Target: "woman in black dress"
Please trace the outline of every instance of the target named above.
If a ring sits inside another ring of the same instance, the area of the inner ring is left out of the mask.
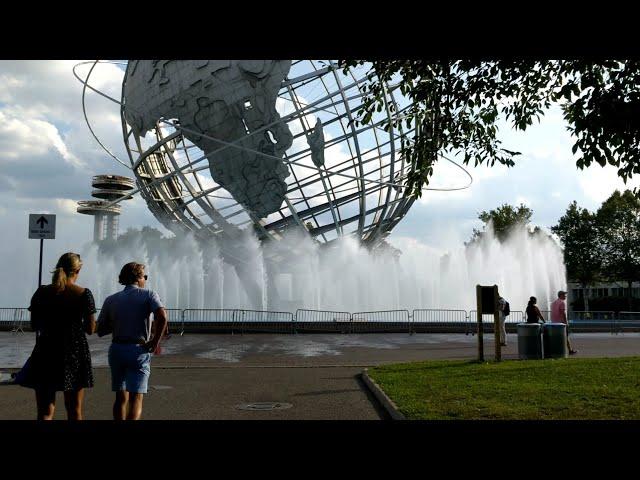
[[[545,321],[537,305],[536,306],[537,301],[536,297],[531,296],[526,309],[526,322],[529,323],[540,323],[540,321],[545,324]]]
[[[36,333],[36,344],[29,361],[22,373],[21,386],[35,389],[37,406],[37,419],[42,420],[52,420],[54,415],[56,391],[63,391],[68,420],[82,420],[82,406],[84,389],[93,387],[93,375],[89,348],[85,334],[95,333],[95,304],[91,290],[75,284],[82,265],[80,255],[69,252],[61,256],[53,273],[52,284],[39,287],[32,297],[29,309],[31,313],[31,327]]]

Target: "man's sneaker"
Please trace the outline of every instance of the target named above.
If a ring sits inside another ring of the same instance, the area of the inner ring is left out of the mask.
[[[570,350],[569,353],[570,355],[574,355],[575,354],[579,352],[576,350]]]

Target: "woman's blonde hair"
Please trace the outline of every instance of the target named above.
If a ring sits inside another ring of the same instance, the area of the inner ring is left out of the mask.
[[[78,254],[71,252],[67,252],[60,257],[52,274],[52,283],[56,288],[57,291],[63,291],[66,286],[68,278],[75,273],[79,272],[82,266],[82,262]]]

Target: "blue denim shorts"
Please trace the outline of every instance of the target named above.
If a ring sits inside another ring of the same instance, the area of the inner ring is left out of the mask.
[[[122,344],[112,343],[109,349],[108,358],[112,380],[112,391],[116,392],[125,390],[131,393],[147,393],[151,355],[143,346],[134,344]]]

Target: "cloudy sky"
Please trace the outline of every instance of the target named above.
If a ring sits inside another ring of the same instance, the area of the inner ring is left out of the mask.
[[[92,137],[84,121],[81,102],[82,86],[73,76],[72,69],[80,60],[57,61],[0,61],[0,224],[3,240],[0,244],[0,261],[18,256],[24,259],[26,271],[37,268],[38,241],[27,239],[28,213],[57,213],[57,238],[46,243],[45,264],[55,262],[56,255],[91,240],[93,219],[76,213],[76,201],[90,198],[92,175],[106,173],[128,175],[129,171],[108,156]],[[571,151],[572,140],[558,110],[552,110],[536,125],[524,133],[511,131],[507,126],[500,131],[504,147],[523,152],[513,169],[504,166],[468,168],[473,177],[473,187],[459,192],[425,192],[390,237],[391,242],[401,246],[417,242],[438,248],[468,240],[474,227],[479,228],[478,213],[506,203],[525,203],[534,211],[533,223],[545,227],[554,225],[572,200],[589,209],[595,209],[617,188],[625,188],[614,168],[593,166],[584,171],[577,170]],[[87,98],[88,114],[99,138],[120,158],[126,158],[122,140],[118,106],[90,92]],[[126,204],[120,220],[121,232],[132,226],[148,225],[162,229],[139,197]],[[122,71],[113,65],[102,65],[92,77],[92,85],[117,99],[120,95]],[[455,167],[443,163],[436,167],[433,187],[466,185],[468,178]],[[635,178],[628,186],[637,186],[640,182]]]

